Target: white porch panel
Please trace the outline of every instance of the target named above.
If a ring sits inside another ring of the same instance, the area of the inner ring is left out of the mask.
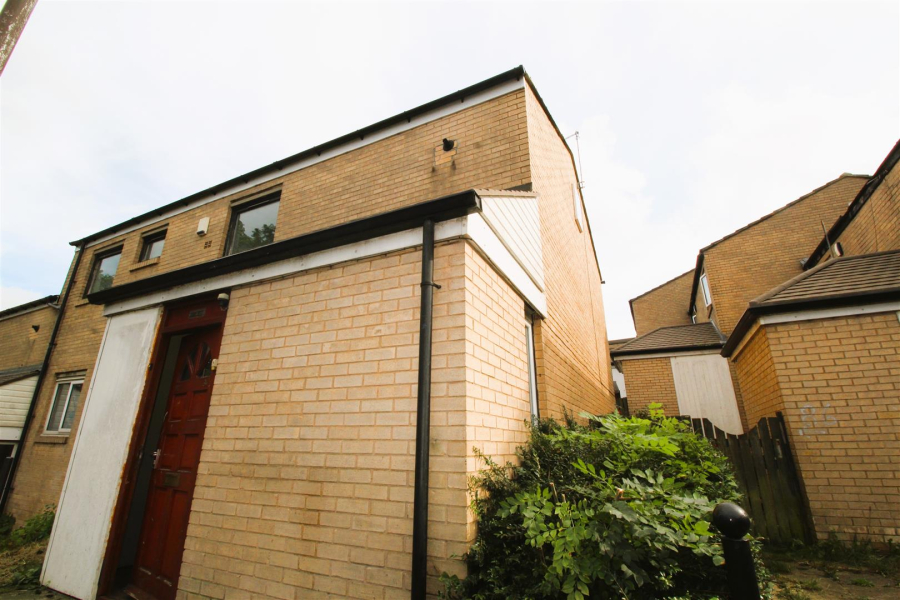
[[[150,355],[161,312],[159,306],[109,317],[88,391],[61,495],[40,581],[48,587],[83,600],[95,598],[116,499],[119,492],[125,460],[146,378]]]
[[[672,356],[671,363],[680,415],[689,415],[694,418],[707,418],[717,427],[728,433],[740,435],[743,431],[727,359],[717,354],[687,356]]]
[[[21,433],[38,377],[36,375],[11,382],[0,386],[0,440],[9,441],[19,441]]]

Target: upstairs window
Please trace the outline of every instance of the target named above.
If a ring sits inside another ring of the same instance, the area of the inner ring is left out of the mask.
[[[120,260],[122,248],[120,247],[114,250],[97,255],[95,258],[87,293],[92,293],[112,287],[117,268]]]
[[[139,259],[141,262],[160,257],[163,250],[167,233],[167,230],[162,230],[147,235],[143,237],[141,253]]]
[[[700,277],[700,285],[702,292],[704,301],[706,307],[709,307],[712,303],[710,291],[707,277],[705,273]]]
[[[276,195],[238,206],[233,209],[226,248],[226,256],[270,244],[274,241],[277,217],[280,200],[280,196]]]
[[[58,381],[46,426],[46,433],[70,433],[74,421],[83,386],[83,379],[74,380]]]

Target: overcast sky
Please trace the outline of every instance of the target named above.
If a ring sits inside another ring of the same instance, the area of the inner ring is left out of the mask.
[[[693,267],[699,248],[846,172],[872,174],[900,133],[900,13],[897,2],[793,3],[666,2],[562,3],[555,2],[279,3],[56,2],[40,0],[0,81],[0,300],[4,308],[59,291],[73,252],[68,242],[232,177],[523,64],[564,133],[579,131],[586,199],[604,280],[604,297],[610,339],[634,335],[627,300]]]

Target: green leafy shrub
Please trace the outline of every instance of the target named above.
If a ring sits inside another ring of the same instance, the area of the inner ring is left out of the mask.
[[[49,538],[55,516],[55,510],[53,505],[47,505],[37,514],[26,521],[22,527],[14,530],[1,542],[4,547],[12,549],[21,547],[33,542],[44,540]]]
[[[649,418],[612,416],[589,417],[589,426],[545,420],[533,426],[529,443],[518,450],[520,466],[501,465],[484,458],[488,466],[472,482],[476,495],[472,507],[479,521],[478,535],[466,557],[469,575],[463,580],[445,575],[446,597],[485,600],[545,598],[575,600],[589,598],[708,598],[724,593],[726,586],[719,539],[710,529],[711,511],[719,501],[739,499],[738,488],[725,458],[705,440],[693,434],[685,424],[653,410]]]

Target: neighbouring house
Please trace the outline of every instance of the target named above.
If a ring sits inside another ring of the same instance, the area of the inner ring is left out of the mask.
[[[821,539],[835,531],[842,539],[860,538],[883,544],[900,541],[900,467],[897,462],[900,455],[900,168],[900,142],[818,243],[806,263],[807,271],[772,288],[749,303],[723,349],[737,372],[749,421],[782,412],[805,489],[817,536]]]
[[[64,290],[59,327],[8,506],[15,517],[27,517],[49,502],[59,504],[42,574],[43,584],[80,599],[121,591],[141,598],[403,598],[438,593],[441,572],[464,573],[461,557],[476,534],[466,481],[480,466],[477,451],[500,461],[513,460],[533,417],[614,410],[600,274],[572,154],[526,72],[521,67],[72,242],[78,250]],[[61,405],[62,390],[77,387],[82,397]]]
[[[29,412],[35,387],[38,381],[58,312],[58,296],[52,295],[30,302],[0,311],[0,495],[0,503],[5,502],[8,492],[7,487],[9,476]]]
[[[842,213],[869,178],[845,174],[700,250],[695,268],[631,300],[630,304],[637,338],[610,351],[614,363],[623,373],[628,390],[628,406],[632,412],[645,409],[649,403],[661,401],[666,414],[708,418],[723,431],[739,434],[753,426],[743,409],[742,391],[733,368],[720,354],[723,344],[749,301],[765,291],[802,272],[809,250],[822,237],[823,223],[831,223]]]
[[[629,301],[630,308],[635,328],[636,336],[641,336],[661,327],[688,325],[692,323],[689,311],[685,310],[685,300],[690,296],[694,270],[692,269]]]

